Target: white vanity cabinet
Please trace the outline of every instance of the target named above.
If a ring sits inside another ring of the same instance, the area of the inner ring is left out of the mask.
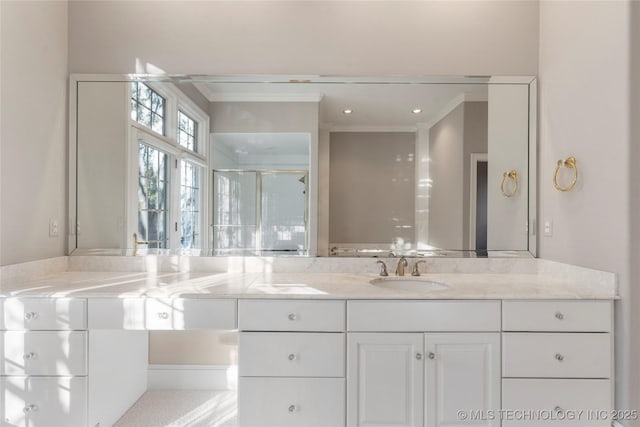
[[[67,298],[0,298],[0,426],[15,427],[83,427],[87,425],[87,341],[86,300]]]
[[[240,427],[310,427],[345,426],[345,301],[308,300],[238,300],[239,350],[238,420]]]
[[[462,416],[459,411],[485,413],[500,410],[500,301],[348,301],[347,402],[347,426],[374,426],[421,427],[425,426],[470,425],[499,426],[499,420],[480,421]],[[423,330],[406,334],[406,330]]]
[[[613,301],[503,301],[502,407],[505,413],[511,415],[503,420],[503,427],[538,426],[587,426],[610,427],[614,406],[613,379]],[[527,417],[516,412],[527,409]]]

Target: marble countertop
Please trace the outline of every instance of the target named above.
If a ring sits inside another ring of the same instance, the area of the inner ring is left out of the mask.
[[[580,278],[569,279],[551,274],[479,273],[423,274],[420,278],[446,285],[435,289],[427,286],[418,286],[410,290],[371,285],[370,281],[380,276],[369,274],[343,273],[174,273],[110,272],[61,272],[26,281],[0,284],[0,297],[24,296],[41,297],[77,297],[100,298],[112,297],[123,298],[138,297],[161,298],[279,298],[314,299],[617,299],[615,288]]]

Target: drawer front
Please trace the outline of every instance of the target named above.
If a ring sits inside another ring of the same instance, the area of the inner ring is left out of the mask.
[[[0,300],[2,307],[0,321],[0,330],[82,330],[87,328],[86,315],[86,303],[85,299],[61,298],[8,298]]]
[[[329,332],[341,332],[345,330],[345,301],[278,300],[238,300],[239,329],[253,331],[306,331]]]
[[[500,301],[348,301],[347,320],[348,331],[375,332],[422,332],[426,331],[435,332],[483,332],[500,331],[501,318]]]
[[[1,377],[0,382],[0,392],[5,404],[0,406],[2,412],[0,421],[2,426],[39,427],[86,427],[87,423],[86,411],[87,395],[86,377],[63,377],[59,378],[41,377]]]
[[[345,425],[345,386],[344,379],[326,378],[239,378],[238,401],[238,419],[240,427],[339,427]]]
[[[345,343],[345,334],[339,333],[279,333],[257,332],[242,332],[239,337],[238,353],[239,359],[238,363],[240,376],[295,377],[344,377]]]
[[[503,330],[508,331],[591,332],[610,332],[612,328],[612,305],[610,301],[503,301]]]
[[[87,375],[86,355],[87,341],[87,331],[6,331],[1,333],[4,350],[0,355],[0,375],[6,375]]]
[[[613,404],[612,387],[611,380],[580,379],[503,379],[502,384],[502,407],[504,415],[502,422],[502,427],[539,426],[574,426],[611,427]],[[552,417],[552,419],[542,419]]]
[[[535,377],[558,378],[610,378],[612,365],[611,352],[611,335],[598,333],[503,333],[503,377]]]
[[[180,298],[172,299],[148,299],[138,298],[122,299],[109,298],[105,299],[89,299],[89,328],[94,329],[162,330],[178,330],[211,329],[231,330],[237,328],[236,299],[184,299]]]

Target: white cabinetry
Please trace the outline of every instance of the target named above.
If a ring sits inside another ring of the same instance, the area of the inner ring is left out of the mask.
[[[485,421],[462,417],[459,412],[485,414],[500,409],[500,303],[495,301],[350,301],[348,307],[349,326],[347,364],[347,426],[383,426],[403,427],[483,425],[498,426],[500,421],[491,420]],[[407,330],[421,330],[427,333],[403,333]],[[466,330],[495,332],[461,332]],[[356,328],[363,331],[352,332]],[[374,332],[381,329],[386,332]]]
[[[345,403],[345,333],[345,301],[277,300],[239,300],[238,305],[240,335],[239,340],[238,420],[241,427],[338,427],[344,425]]]
[[[84,427],[87,423],[87,360],[86,301],[82,299],[18,298],[0,299],[0,351],[0,425],[16,427]]]
[[[503,309],[502,409],[513,415],[503,420],[503,427],[522,426],[552,426],[609,427],[611,423],[611,412],[614,407],[613,390],[613,310],[611,301],[504,301]]]

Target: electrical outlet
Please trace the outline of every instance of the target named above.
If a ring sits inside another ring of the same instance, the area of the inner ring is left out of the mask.
[[[544,225],[544,236],[549,237],[551,237],[553,234],[553,221],[551,220],[545,220]]]
[[[51,218],[50,217],[49,226],[49,236],[52,237],[57,237],[59,234],[59,225],[57,219]]]

